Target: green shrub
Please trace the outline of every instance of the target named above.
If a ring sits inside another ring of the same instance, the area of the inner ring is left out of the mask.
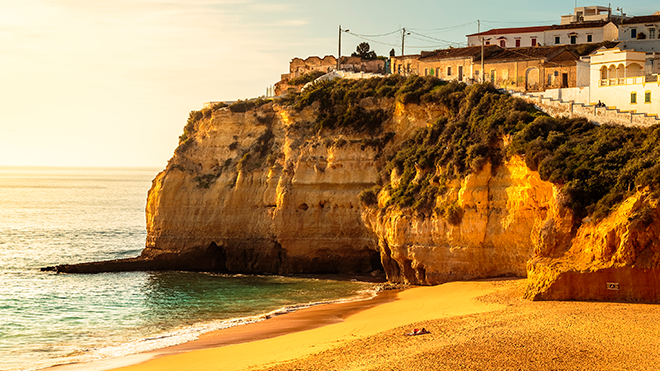
[[[221,174],[219,173],[214,174],[210,173],[211,174],[205,174],[200,176],[196,176],[194,179],[197,183],[197,188],[201,188],[208,189],[217,179]]]
[[[324,75],[325,73],[321,71],[314,71],[307,73],[300,76],[296,78],[289,80],[288,83],[290,85],[303,85],[309,82],[313,81],[319,77]]]
[[[244,100],[239,100],[230,105],[229,108],[232,113],[243,113],[257,108],[267,103],[272,101],[271,99],[257,98],[258,99]]]
[[[377,196],[381,189],[379,186],[375,186],[375,187],[368,189],[363,190],[358,196],[364,207],[374,207],[378,205],[378,196]]]

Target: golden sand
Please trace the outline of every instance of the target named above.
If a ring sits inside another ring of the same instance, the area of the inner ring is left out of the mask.
[[[128,363],[126,359],[119,359],[115,369],[125,371],[204,370],[483,370],[660,370],[660,306],[644,304],[576,302],[533,302],[521,299],[526,280],[487,280],[468,282],[454,282],[432,287],[416,287],[396,294],[397,300],[391,301],[387,294],[374,301],[321,306],[274,318],[257,324],[242,326],[205,335],[198,341],[144,355],[134,359],[139,364],[118,368]],[[431,334],[416,336],[406,336],[412,329],[424,326]],[[105,363],[97,368],[79,364],[80,370],[111,370]]]

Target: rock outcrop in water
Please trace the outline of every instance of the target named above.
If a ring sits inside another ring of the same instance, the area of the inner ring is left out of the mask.
[[[328,82],[294,101],[246,102],[192,113],[177,150],[164,171],[157,175],[147,198],[147,245],[140,258],[54,267],[61,272],[174,269],[235,273],[298,274],[385,272],[390,282],[430,285],[449,281],[504,276],[529,277],[528,299],[660,301],[660,244],[655,237],[660,231],[660,214],[651,159],[630,165],[620,158],[634,157],[615,148],[610,153],[600,137],[616,137],[621,148],[634,148],[660,134],[652,129],[638,135],[627,129],[597,128],[583,120],[551,121],[525,103],[483,86],[438,85],[437,80],[389,78],[382,81]],[[604,177],[593,170],[615,158],[623,173],[642,172],[642,176],[616,179],[616,171]]]

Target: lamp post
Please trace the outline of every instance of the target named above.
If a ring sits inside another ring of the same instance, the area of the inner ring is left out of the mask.
[[[338,72],[340,69],[341,51],[341,40],[342,32],[347,32],[351,31],[347,29],[346,30],[342,30],[341,25],[339,25],[339,36],[338,40],[339,42],[338,49],[337,68],[336,68]]]

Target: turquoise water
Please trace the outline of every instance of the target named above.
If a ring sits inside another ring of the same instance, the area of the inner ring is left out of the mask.
[[[144,211],[147,191],[159,169],[102,169],[0,168],[0,320],[0,370],[41,368],[56,364],[90,361],[137,353],[194,340],[200,333],[260,320],[316,303],[369,295],[372,285],[362,283],[312,279],[300,279],[275,276],[234,276],[186,272],[136,272],[83,275],[47,273],[38,270],[42,266],[138,256],[143,247],[146,236]]]

